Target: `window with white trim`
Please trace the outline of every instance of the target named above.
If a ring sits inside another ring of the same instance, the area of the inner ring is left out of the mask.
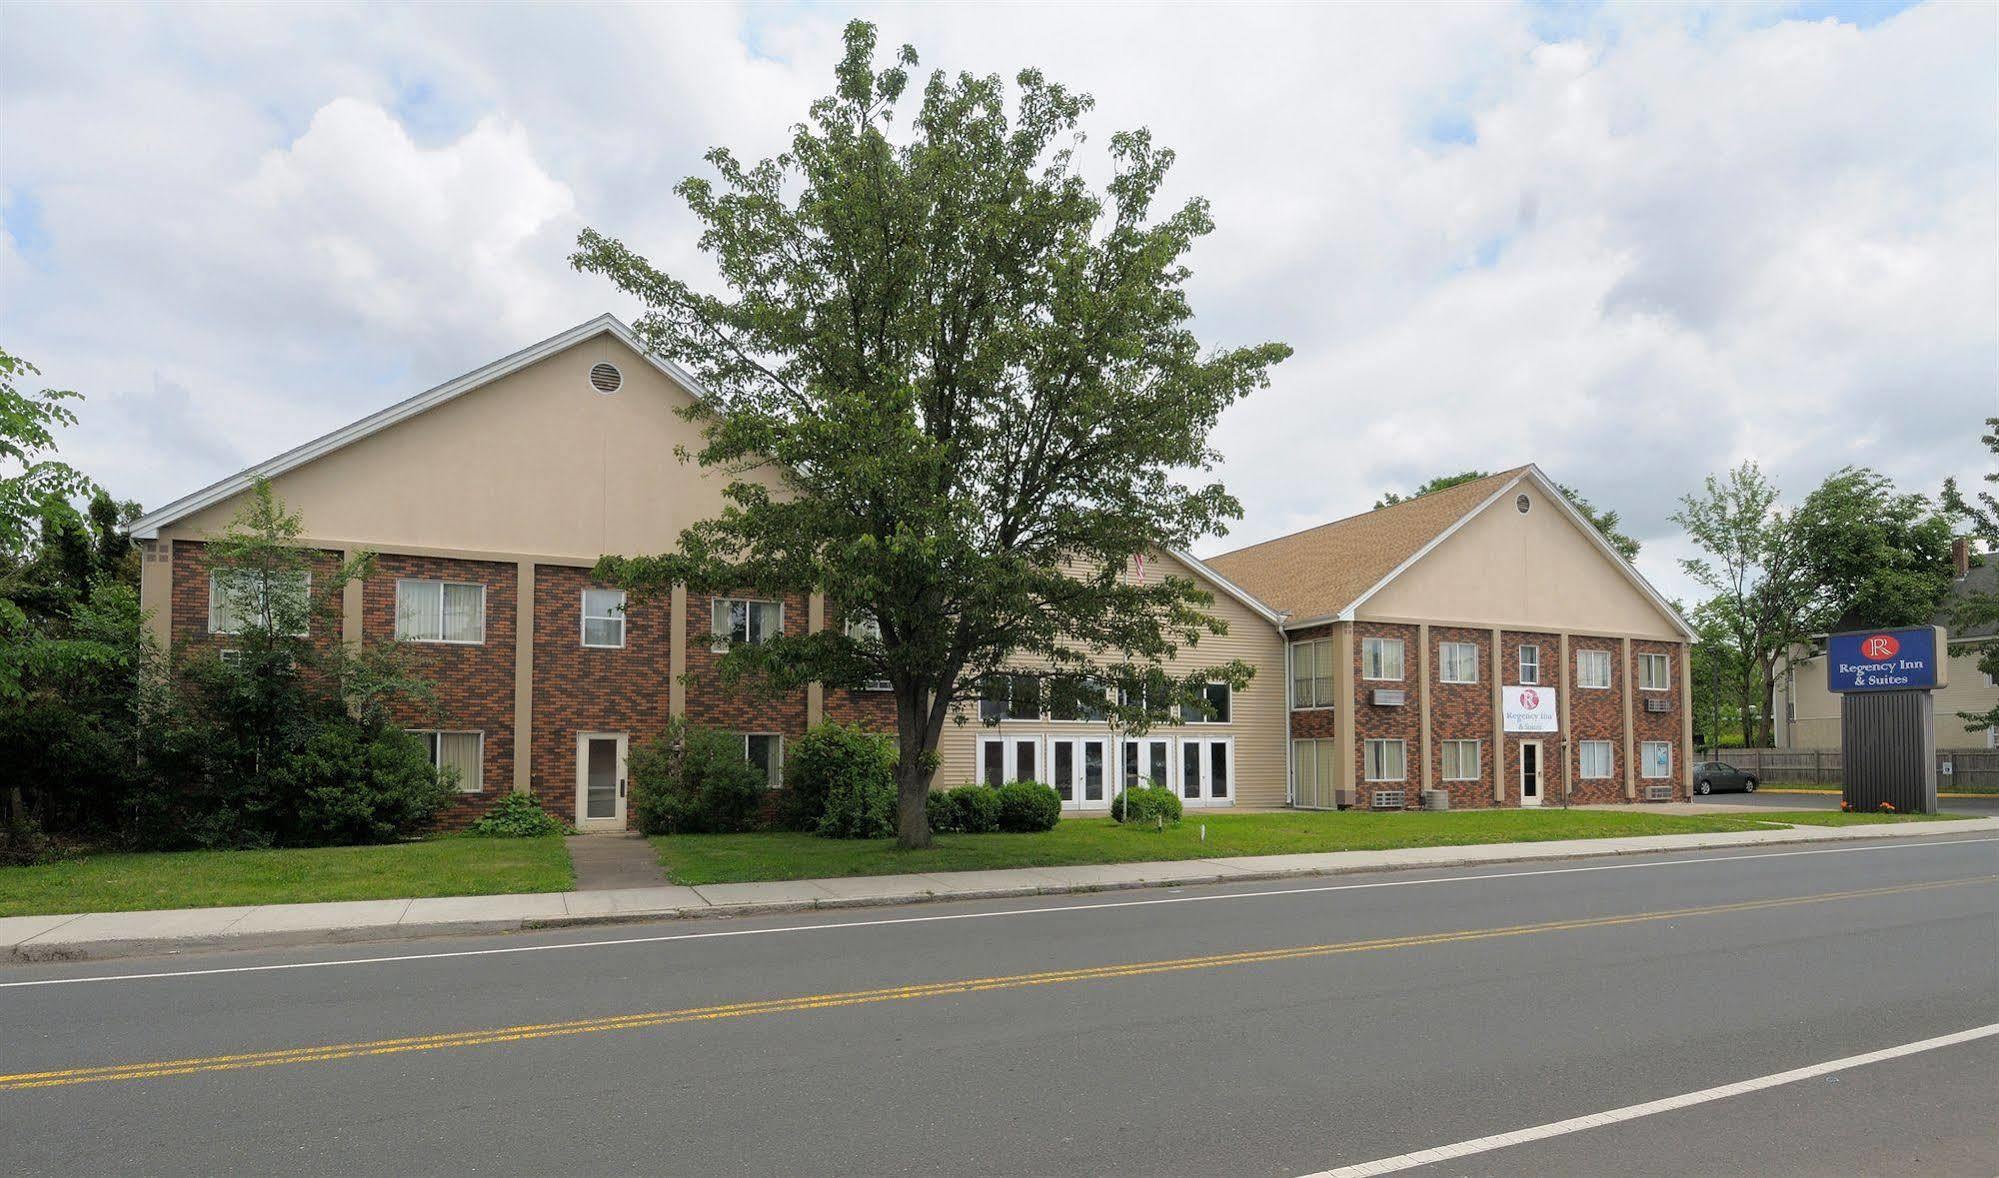
[[[1331,639],[1317,639],[1291,643],[1293,690],[1292,707],[1297,709],[1327,707],[1334,705],[1334,645]]]
[[[865,611],[853,611],[847,614],[843,627],[846,636],[853,641],[878,648],[882,641],[881,628],[878,620]],[[861,689],[869,691],[887,691],[893,687],[889,679],[883,677],[870,679],[863,682]]]
[[[1518,684],[1523,685],[1538,685],[1540,681],[1540,649],[1538,645],[1527,644],[1519,647],[1519,675]]]
[[[1109,687],[1103,680],[1087,677],[1078,678],[1065,676],[1050,679],[1047,685],[1049,717],[1053,721],[1098,723],[1103,721],[1109,697]]]
[[[1482,742],[1475,740],[1446,740],[1441,742],[1441,757],[1442,779],[1446,781],[1475,781],[1480,779]]]
[[[744,735],[744,747],[746,759],[764,774],[768,788],[778,789],[782,784],[783,740],[782,735],[750,733]]]
[[[213,634],[233,635],[241,633],[246,623],[240,611],[246,606],[261,613],[266,602],[264,591],[258,588],[258,576],[252,569],[218,569],[210,570],[208,621],[208,631]],[[281,575],[271,578],[270,587],[296,600],[287,603],[288,608],[297,611],[303,625],[309,624],[310,571],[295,575]],[[300,629],[289,636],[306,637],[308,629]]]
[[[980,685],[980,715],[982,721],[989,723],[1005,720],[1036,720],[1040,718],[1040,680],[1038,676],[1027,674],[998,674],[987,677]]]
[[[1200,688],[1206,708],[1184,703],[1180,709],[1180,718],[1184,724],[1229,723],[1231,716],[1231,689],[1226,683],[1218,684],[1205,684]]]
[[[1663,741],[1648,741],[1641,744],[1641,776],[1647,779],[1661,779],[1670,778],[1672,771],[1672,743]]]
[[[483,793],[483,731],[410,730],[412,734],[423,741],[431,762],[441,776],[448,772],[455,774],[455,786],[459,793]]]
[[[1474,684],[1478,682],[1478,659],[1479,649],[1477,644],[1468,642],[1442,642],[1439,648],[1439,680],[1444,683],[1463,684]]]
[[[1401,781],[1406,779],[1406,742],[1398,739],[1372,739],[1365,742],[1365,779],[1370,782]]]
[[[622,589],[584,588],[582,592],[582,646],[596,648],[623,648],[626,641],[626,593]]]
[[[1400,680],[1404,677],[1403,664],[1403,643],[1401,639],[1375,637],[1363,638],[1363,678],[1371,680]]]
[[[395,634],[398,640],[463,644],[482,644],[485,638],[485,585],[479,584],[400,578],[396,583],[396,613]]]
[[[782,633],[782,607],[780,602],[748,599],[716,598],[711,601],[711,631],[714,638],[713,651],[725,652],[732,643],[763,644]]]
[[[1577,686],[1581,688],[1608,689],[1611,684],[1611,660],[1609,651],[1596,649],[1582,649],[1577,651]]]
[[[1601,740],[1585,740],[1578,743],[1579,776],[1584,779],[1608,779],[1614,774],[1614,742]]]
[[[1640,689],[1648,691],[1664,691],[1670,689],[1670,659],[1667,654],[1645,653],[1638,656],[1640,679]]]

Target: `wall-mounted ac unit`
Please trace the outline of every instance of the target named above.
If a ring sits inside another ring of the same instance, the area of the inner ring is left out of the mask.
[[[1666,713],[1672,710],[1672,700],[1661,698],[1649,698],[1645,701],[1645,711],[1649,713]]]
[[[1375,706],[1392,707],[1400,707],[1405,705],[1406,697],[1405,691],[1400,689],[1374,689],[1372,695],[1372,701]]]
[[[1645,788],[1645,800],[1649,802],[1658,802],[1671,801],[1673,794],[1673,787],[1669,785],[1650,785]]]
[[[1403,809],[1406,805],[1406,790],[1398,789],[1380,789],[1372,791],[1372,808],[1377,810],[1388,809]]]

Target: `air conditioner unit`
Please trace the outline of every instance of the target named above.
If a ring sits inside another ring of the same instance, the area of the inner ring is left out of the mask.
[[[1406,790],[1396,789],[1380,789],[1372,791],[1372,808],[1377,810],[1390,809],[1402,809],[1406,807]]]
[[[1425,810],[1438,811],[1449,811],[1450,794],[1443,790],[1426,790],[1421,793],[1422,805]]]
[[[1671,801],[1673,794],[1673,787],[1669,785],[1650,785],[1645,788],[1645,800],[1649,802],[1662,802]]]
[[[1387,707],[1400,707],[1405,705],[1406,694],[1404,690],[1398,689],[1374,689],[1372,696],[1373,705]]]
[[[1672,710],[1672,700],[1661,698],[1647,698],[1645,702],[1645,710],[1649,713],[1666,713]]]

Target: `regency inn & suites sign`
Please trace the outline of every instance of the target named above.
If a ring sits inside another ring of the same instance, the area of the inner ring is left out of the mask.
[[[1827,641],[1828,689],[1834,693],[1928,690],[1947,686],[1943,657],[1946,647],[1941,627],[1926,626],[1876,630],[1866,630],[1830,635]]]

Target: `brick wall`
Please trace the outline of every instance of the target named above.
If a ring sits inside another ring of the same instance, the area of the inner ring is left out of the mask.
[[[1572,804],[1620,803],[1626,801],[1624,789],[1625,771],[1623,703],[1627,680],[1620,656],[1621,639],[1571,636],[1569,664],[1564,673],[1573,686],[1569,698],[1571,740]],[[1611,685],[1607,688],[1581,687],[1574,668],[1580,651],[1597,650],[1607,652]],[[1581,741],[1603,740],[1611,743],[1611,776],[1606,779],[1585,779],[1580,775]]]
[[[1493,748],[1492,679],[1494,661],[1490,630],[1432,627],[1429,632],[1430,647],[1424,654],[1429,661],[1431,699],[1432,787],[1448,791],[1452,809],[1490,808],[1494,805],[1492,785],[1502,751]],[[1440,649],[1444,642],[1469,642],[1480,648],[1480,682],[1472,684],[1442,683]],[[1474,781],[1444,782],[1442,767],[1442,742],[1446,740],[1478,740],[1480,744],[1479,777]]]
[[[187,652],[223,650],[231,644],[228,636],[209,634],[210,578],[206,544],[198,541],[173,540],[171,555],[170,622],[171,646],[176,658]],[[343,557],[340,552],[320,551],[310,554],[312,599],[319,605],[310,621],[309,633],[316,647],[325,650],[341,641],[342,619],[340,594],[327,592],[338,572]]]
[[[1559,805],[1563,798],[1564,772],[1562,742],[1567,733],[1510,734],[1505,737],[1504,770],[1508,805],[1519,805],[1521,798],[1521,746],[1525,743],[1539,743],[1538,764],[1543,805]],[[1559,702],[1563,679],[1560,666],[1559,636],[1552,633],[1502,631],[1500,638],[1500,651],[1491,672],[1503,686],[1519,684],[1519,662],[1521,647],[1538,646],[1540,654],[1540,685],[1555,688]],[[1483,685],[1489,697],[1494,680],[1486,679]]]
[[[406,703],[396,707],[395,718],[408,727],[484,732],[483,788],[478,794],[465,794],[438,819],[440,828],[462,827],[512,788],[515,747],[513,724],[518,568],[509,563],[383,554],[363,590],[363,638],[371,643],[393,640],[395,630],[397,581],[404,578],[481,584],[485,586],[485,640],[479,644],[403,643],[415,670],[433,683],[438,709]]]
[[[793,738],[805,732],[806,694],[804,689],[775,693],[765,685],[743,677],[724,685],[717,668],[722,655],[713,650],[713,597],[689,594],[686,615],[686,718],[691,722],[736,732],[777,733]],[[803,595],[790,595],[783,599],[782,628],[787,636],[804,636],[808,626],[807,598]]]
[[[838,689],[827,689],[824,698],[824,713],[826,718],[843,724],[856,725],[876,731],[891,732],[896,730],[897,720],[894,694],[889,691]]]
[[[1354,680],[1354,746],[1351,753],[1358,805],[1371,805],[1371,789],[1407,789],[1407,803],[1412,807],[1420,805],[1421,731],[1418,630],[1417,626],[1359,622],[1354,625],[1353,658],[1350,670]],[[1405,776],[1404,781],[1376,783],[1365,780],[1365,749],[1367,740],[1404,740]],[[1394,639],[1403,642],[1403,676],[1396,680],[1364,678],[1366,640],[1370,638]],[[1402,706],[1376,706],[1371,700],[1376,689],[1400,689],[1406,699]]]
[[[1690,750],[1682,744],[1683,702],[1680,689],[1685,645],[1635,640],[1632,644],[1632,664],[1627,673],[1634,697],[1633,724],[1633,753],[1639,759],[1638,798],[1643,801],[1647,785],[1672,784],[1674,800],[1685,799],[1684,775]],[[1647,741],[1668,741],[1674,748],[1670,782],[1643,778],[1642,744]],[[1640,656],[1647,653],[1664,654],[1669,658],[1668,690],[1648,691],[1640,689],[1641,680],[1637,666]],[[1669,710],[1661,713],[1647,712],[1645,702],[1648,698],[1669,700]]]
[[[1293,709],[1290,717],[1292,739],[1337,739],[1337,716],[1335,708],[1324,706]],[[1291,673],[1288,663],[1289,655],[1289,644],[1320,639],[1333,639],[1335,628],[1330,624],[1293,631],[1287,635],[1287,664],[1282,671],[1288,677]],[[1291,690],[1287,681],[1286,700],[1290,700]]]
[[[547,809],[567,821],[576,821],[577,739],[581,732],[627,733],[631,752],[658,736],[670,720],[671,604],[666,598],[628,604],[623,648],[584,647],[581,640],[582,596],[584,588],[610,588],[580,568],[537,564],[535,572],[533,705],[531,752],[531,790]]]

